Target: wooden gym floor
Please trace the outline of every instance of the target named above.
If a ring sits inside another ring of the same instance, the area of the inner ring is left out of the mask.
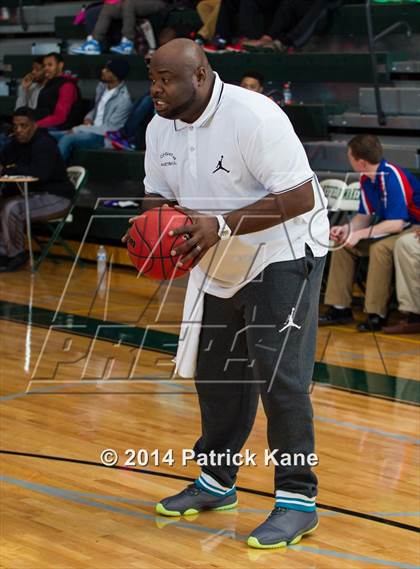
[[[94,264],[73,269],[68,261],[58,263],[46,262],[35,277],[24,271],[0,276],[0,318],[1,536],[0,567],[7,569],[147,568],[351,568],[388,567],[413,569],[419,565],[419,382],[419,336],[398,337],[356,333],[352,326],[320,329],[312,395],[317,438],[320,529],[297,545],[283,550],[255,551],[245,546],[246,536],[272,509],[272,469],[261,464],[266,443],[265,420],[261,408],[246,448],[257,454],[258,467],[242,467],[239,476],[239,505],[236,511],[200,514],[194,517],[169,519],[154,515],[154,502],[179,490],[196,476],[198,469],[193,463],[181,466],[182,448],[191,448],[201,428],[194,383],[190,380],[171,379],[172,361],[178,331],[184,290],[183,283],[167,290],[125,268],[113,268],[99,286]],[[166,451],[173,448],[174,465],[125,466],[125,448]],[[100,453],[110,447],[121,456],[115,468],[101,465]]]

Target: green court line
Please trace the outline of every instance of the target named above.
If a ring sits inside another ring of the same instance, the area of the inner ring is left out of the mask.
[[[32,313],[29,315],[29,306],[6,301],[0,301],[0,319],[26,324],[30,318],[32,325],[47,328],[51,326],[56,330],[98,339],[124,345],[136,347],[142,346],[146,349],[168,354],[175,354],[178,342],[178,335],[149,328],[136,327],[135,325],[125,324],[61,312],[57,314],[54,321],[55,311],[39,307],[32,307]],[[314,382],[336,388],[363,394],[409,403],[420,404],[420,382],[411,379],[319,362],[316,362],[313,377]]]

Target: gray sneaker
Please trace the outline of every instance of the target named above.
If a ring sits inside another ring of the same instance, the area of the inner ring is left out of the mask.
[[[275,508],[266,520],[251,533],[247,541],[248,546],[255,548],[264,549],[283,547],[297,544],[303,536],[312,533],[318,527],[318,519],[316,511],[309,512],[280,508]]]
[[[216,496],[198,488],[195,484],[191,484],[178,494],[164,499],[155,506],[156,513],[166,516],[194,515],[203,510],[228,510],[233,508],[238,504],[236,491],[226,496]]]

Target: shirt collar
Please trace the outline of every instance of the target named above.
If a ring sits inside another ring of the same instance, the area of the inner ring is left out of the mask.
[[[224,84],[217,73],[213,71],[215,78],[215,83],[214,81],[213,91],[209,102],[206,108],[203,112],[201,116],[192,123],[187,123],[181,120],[177,119],[174,120],[174,127],[177,132],[191,126],[196,127],[203,127],[207,126],[207,125],[218,109],[220,105],[222,100],[222,96],[224,88]]]
[[[377,171],[378,172],[383,172],[385,170],[386,166],[386,159],[384,158],[383,157],[379,164]]]
[[[381,185],[380,178],[380,174],[382,174],[386,169],[386,159],[382,158],[376,171],[376,174],[374,182],[371,182],[373,186],[381,188],[380,183]],[[371,181],[370,178],[369,181]]]
[[[367,174],[363,173],[362,173],[360,177],[361,183],[363,180],[363,184],[367,184],[372,186],[372,187],[376,186],[379,182],[379,174],[384,172],[386,169],[386,165],[387,163],[385,158],[382,158],[376,171],[376,174],[375,179],[373,182]]]

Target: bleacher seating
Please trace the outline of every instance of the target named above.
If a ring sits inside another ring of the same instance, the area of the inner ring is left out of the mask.
[[[223,77],[232,82],[239,81],[244,73],[250,69],[257,69],[265,76],[275,81],[349,83],[369,83],[371,79],[370,56],[367,52],[329,53],[316,53],[307,52],[292,54],[268,54],[262,53],[248,54],[226,53],[222,56],[210,54],[209,59],[213,68]],[[64,55],[65,66],[81,78],[86,79],[97,78],[98,68],[114,55],[104,54],[96,56],[93,61],[91,57]],[[16,77],[22,77],[31,66],[32,55],[5,55],[3,62],[6,67],[6,72]],[[146,67],[142,58],[135,55],[126,56],[130,64],[130,73],[127,80],[146,80],[148,76]],[[390,82],[392,66],[394,62],[393,55],[388,52],[379,52],[378,57],[378,62],[381,67],[380,77],[383,82]]]

